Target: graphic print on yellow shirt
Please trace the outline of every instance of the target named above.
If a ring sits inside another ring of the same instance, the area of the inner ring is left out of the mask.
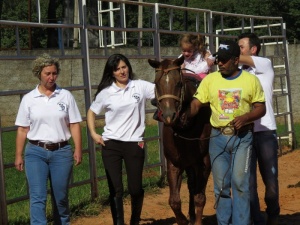
[[[219,120],[222,121],[230,121],[234,119],[237,116],[241,115],[240,108],[240,101],[242,93],[242,89],[220,89],[218,92],[219,106],[220,104],[221,111],[219,115]]]

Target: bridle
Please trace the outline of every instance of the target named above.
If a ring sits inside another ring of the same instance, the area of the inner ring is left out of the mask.
[[[169,98],[177,100],[179,102],[179,106],[176,112],[176,116],[178,116],[182,108],[182,105],[184,97],[184,90],[183,79],[180,66],[175,66],[173,67],[172,67],[164,69],[157,69],[155,70],[156,72],[161,71],[163,71],[162,72],[159,77],[155,82],[157,86],[158,81],[162,79],[161,78],[169,73],[170,71],[175,70],[180,70],[180,81],[182,85],[181,84],[180,96],[178,96],[171,94],[166,94],[159,96],[159,95],[156,88],[155,89],[155,94],[157,102],[157,107],[161,113],[160,102],[161,100]]]

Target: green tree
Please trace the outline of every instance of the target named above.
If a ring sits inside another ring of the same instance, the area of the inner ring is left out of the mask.
[[[286,19],[287,23],[287,27],[290,42],[291,41],[298,42],[296,41],[300,40],[300,0],[290,0],[289,3],[289,7],[290,5],[289,11],[285,13],[284,18],[288,18]]]
[[[28,2],[26,1],[11,0],[9,1],[1,1],[0,6],[1,7],[0,12],[0,16],[1,20],[27,21],[29,16],[28,15]],[[2,26],[0,30],[0,47],[3,48],[15,48],[16,42],[16,31],[15,27],[6,26]],[[25,28],[20,27],[18,28],[20,45],[23,47],[28,47],[29,31],[29,30]]]
[[[216,11],[251,15],[262,16],[282,17],[284,22],[287,24],[286,33],[288,40],[292,41],[295,39],[300,39],[300,0],[263,0],[265,1],[257,0],[204,0],[200,1],[196,0],[189,0],[189,7],[193,7],[214,10],[212,11]]]

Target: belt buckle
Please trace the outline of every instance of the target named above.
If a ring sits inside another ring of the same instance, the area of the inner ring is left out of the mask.
[[[42,146],[45,150],[49,151],[49,149],[47,147],[48,144],[52,144],[52,142],[42,142],[43,144],[43,146]]]
[[[222,134],[225,135],[234,135],[235,131],[233,127],[224,127],[226,128],[222,128]]]

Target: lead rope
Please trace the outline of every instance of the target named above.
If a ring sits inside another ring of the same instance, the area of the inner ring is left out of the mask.
[[[219,196],[218,196],[214,205],[214,209],[216,209],[220,200],[223,190],[224,185],[224,181],[226,176],[229,171],[230,168],[231,170],[232,158],[232,152],[234,148],[234,145],[237,139],[238,135],[239,134],[237,134],[233,136],[228,140],[226,145],[228,144],[232,137],[234,137],[234,139],[230,152],[230,163],[224,175],[222,180],[222,184],[220,190]]]
[[[238,136],[238,132],[228,140],[226,146],[227,146],[232,137],[234,137],[234,139],[230,152],[230,163],[222,179],[222,183],[219,195],[216,200],[215,204],[214,205],[214,209],[216,209],[220,200],[221,196],[223,191],[224,183],[225,178],[231,167],[232,159],[232,152],[234,148],[234,145],[236,141]],[[185,140],[193,141],[198,140],[205,140],[216,137],[222,134],[220,130],[219,134],[205,138],[187,138],[180,135],[174,132],[174,129],[173,131],[175,136],[179,137]],[[229,126],[229,123],[225,126],[225,127]]]

